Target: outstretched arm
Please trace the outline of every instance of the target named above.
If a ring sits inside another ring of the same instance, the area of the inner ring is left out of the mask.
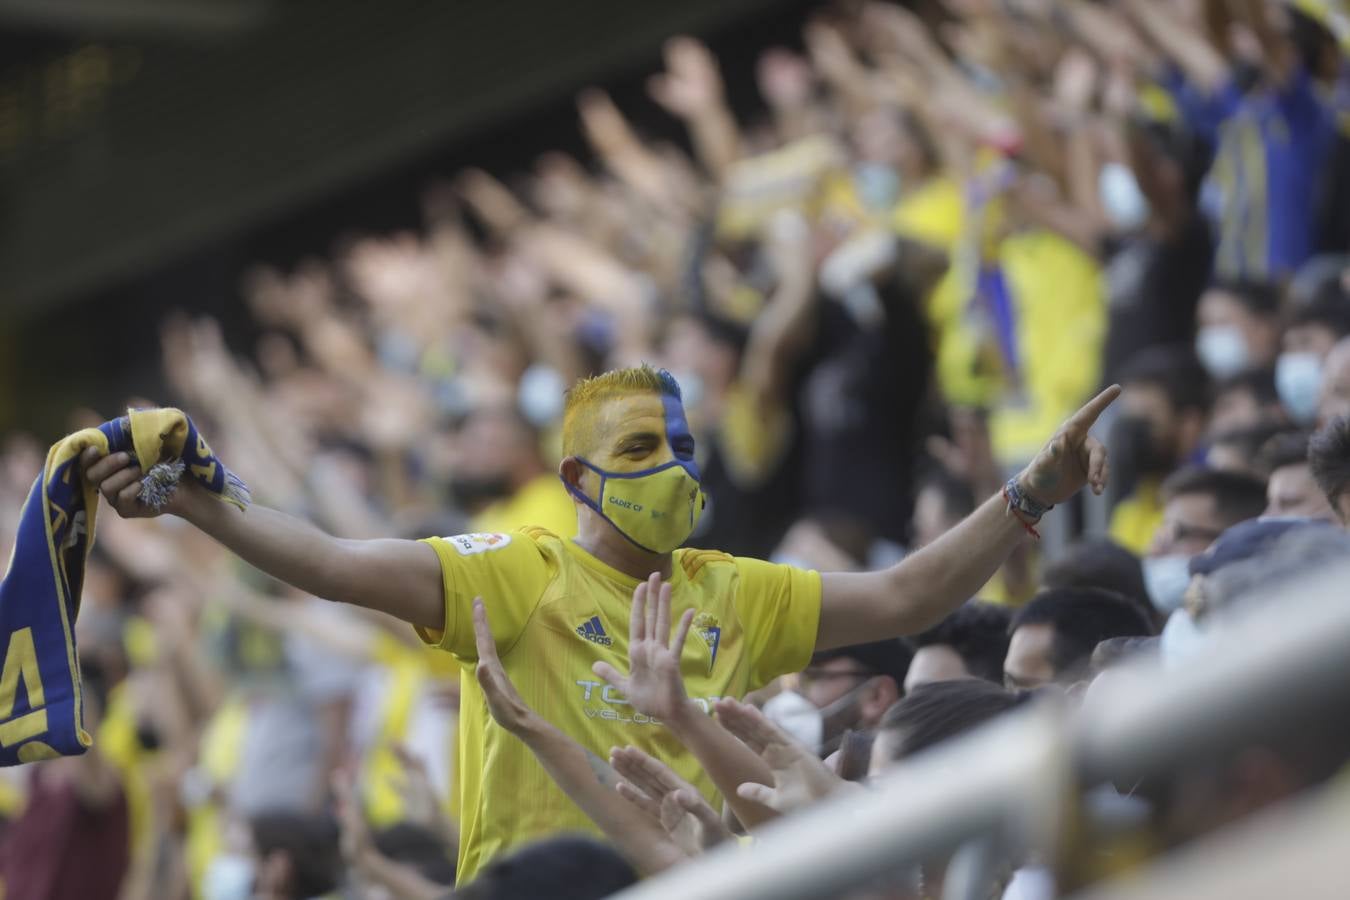
[[[443,592],[439,560],[431,547],[411,540],[346,540],[333,537],[305,521],[254,503],[245,510],[217,501],[190,479],[181,480],[164,512],[180,516],[265,573],[316,596],[384,612],[415,625],[436,629],[444,628]],[[100,459],[97,450],[92,448],[81,457],[85,480],[101,492],[104,498],[124,518],[146,517],[158,514],[138,500],[141,472],[131,455],[122,451]]]
[[[621,693],[636,710],[661,721],[698,760],[746,828],[773,817],[773,810],[737,795],[737,786],[748,781],[767,783],[772,775],[758,756],[714,720],[704,708],[688,698],[680,671],[680,657],[694,612],[686,609],[671,639],[671,584],[661,582],[657,573],[635,588],[630,623],[630,674],[625,676],[603,661],[594,664],[593,671]]]
[[[870,573],[823,573],[821,616],[816,649],[828,649],[914,633],[932,626],[976,593],[988,580],[1026,534],[1023,522],[1008,513],[1002,496],[994,496],[941,538],[890,568]],[[1119,386],[1111,386],[1074,414],[1017,478],[1019,489],[1045,507],[1069,499],[1087,482],[1097,494],[1104,489],[1108,474],[1105,447],[1088,434],[1090,427],[1121,392]]]
[[[502,727],[522,740],[557,784],[601,829],[632,864],[646,875],[660,871],[682,860],[685,856],[667,835],[661,825],[617,792],[619,777],[609,764],[579,744],[527,706],[509,679],[499,659],[481,597],[474,601],[474,626],[478,657],[476,676],[493,719]]]

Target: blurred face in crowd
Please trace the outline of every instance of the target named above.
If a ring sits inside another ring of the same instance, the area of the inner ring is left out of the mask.
[[[470,413],[454,434],[451,443],[450,489],[460,506],[471,510],[511,494],[540,469],[533,434],[527,425],[507,409],[487,408]]]
[[[1136,465],[1142,474],[1164,475],[1177,465],[1199,440],[1203,429],[1203,416],[1197,411],[1182,412],[1177,409],[1160,385],[1144,382],[1127,384],[1120,400],[1121,415],[1117,428],[1128,427],[1138,432],[1131,438],[1139,443],[1133,450]]]
[[[1215,287],[1203,293],[1197,312],[1201,356],[1214,374],[1219,376],[1253,368],[1267,368],[1273,366],[1280,348],[1280,331],[1275,317],[1255,314],[1229,291]],[[1222,345],[1222,361],[1206,359],[1205,344],[1207,335],[1225,335],[1227,340],[1214,342]],[[1220,362],[1220,371],[1214,371],[1211,362]]]
[[[1233,385],[1216,395],[1210,411],[1209,430],[1210,435],[1222,435],[1280,420],[1283,414],[1279,402],[1263,402],[1249,385]]]
[[[1247,441],[1243,440],[1237,433],[1226,435],[1220,434],[1214,438],[1205,456],[1205,465],[1213,469],[1259,477],[1265,477],[1265,472],[1257,464]]]
[[[734,381],[739,365],[739,355],[731,344],[714,339],[705,325],[694,317],[682,316],[672,321],[665,337],[662,356],[666,368],[670,370],[680,385],[686,412],[698,423],[716,419],[720,411],[719,402],[723,393]]]
[[[1318,410],[1319,421],[1325,423],[1339,417],[1350,415],[1350,337],[1336,344],[1325,360]]]
[[[1053,662],[1055,631],[1050,623],[1024,624],[1013,631],[1004,665],[1005,685],[1011,689],[1033,689],[1053,682],[1057,674]]]
[[[1310,466],[1306,463],[1279,467],[1270,474],[1267,487],[1268,504],[1264,516],[1301,516],[1334,521],[1335,514],[1313,477]]]
[[[928,174],[929,162],[921,144],[898,111],[890,108],[878,108],[862,116],[853,128],[852,135],[858,157],[861,161],[887,166],[898,172],[902,181],[915,182],[922,180]]]
[[[1339,339],[1335,331],[1325,324],[1313,321],[1292,325],[1285,331],[1282,342],[1284,353],[1308,353],[1324,360],[1335,346]]]
[[[906,694],[921,684],[973,677],[966,666],[965,662],[952,646],[944,644],[930,644],[917,649],[907,672],[904,686]]]
[[[1203,553],[1225,528],[1219,517],[1215,498],[1211,494],[1198,492],[1175,495],[1165,502],[1162,524],[1155,536],[1149,555],[1158,556],[1172,555],[1191,556]]]
[[[814,705],[825,713],[824,738],[826,742],[842,733],[845,729],[857,727],[873,728],[888,708],[898,699],[898,688],[891,678],[877,675],[857,660],[849,657],[839,657],[809,665],[799,676],[799,691]]]

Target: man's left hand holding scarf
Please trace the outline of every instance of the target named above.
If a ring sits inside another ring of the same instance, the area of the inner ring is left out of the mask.
[[[249,502],[248,488],[216,458],[187,415],[173,409],[133,410],[128,415],[72,434],[54,444],[24,506],[10,563],[0,584],[0,641],[4,659],[0,672],[0,766],[83,753],[93,741],[83,727],[79,667],[75,629],[87,555],[94,541],[98,482],[80,475],[97,458],[136,459],[137,465],[122,473],[113,504],[123,516],[136,506],[146,516],[171,508],[179,478],[189,478],[217,499],[243,509]]]

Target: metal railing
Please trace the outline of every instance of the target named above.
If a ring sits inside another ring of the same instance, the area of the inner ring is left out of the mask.
[[[875,790],[834,799],[760,830],[753,848],[721,847],[691,865],[679,867],[617,895],[627,900],[790,900],[829,897],[935,855],[951,852],[977,838],[1012,842],[1015,849],[1053,851],[1069,790],[1165,769],[1193,755],[1212,751],[1323,715],[1344,716],[1350,702],[1350,606],[1343,586],[1350,584],[1350,565],[1340,565],[1291,585],[1217,636],[1213,654],[1165,672],[1155,666],[1134,665],[1093,691],[1092,702],[1073,712],[1066,704],[1046,703],[996,722],[933,753],[920,755],[876,783]]]

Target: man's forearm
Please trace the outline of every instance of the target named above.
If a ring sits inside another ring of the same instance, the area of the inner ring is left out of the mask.
[[[933,626],[983,588],[1016,546],[1027,538],[1027,531],[1020,521],[1007,513],[1006,502],[995,494],[964,520],[932,543],[906,558],[889,570],[896,596],[907,599],[905,628],[899,633],[912,634]]]
[[[695,702],[687,701],[684,709],[666,722],[679,741],[695,756],[742,824],[748,829],[777,816],[775,811],[758,803],[740,798],[736,790],[743,783],[755,783],[773,786],[773,773],[758,755],[718,723]]]
[[[617,792],[616,785],[621,780],[611,766],[541,717],[534,714],[527,724],[516,732],[550,776],[568,796],[606,835],[629,861],[645,875],[660,871],[682,860],[683,855],[660,826]]]
[[[1021,523],[1006,514],[1004,501],[995,495],[942,537],[886,570],[866,573],[822,573],[822,613],[815,649],[822,650],[914,634],[931,627],[979,591],[1026,534]]]
[[[401,541],[354,541],[335,538],[305,521],[255,503],[244,511],[212,498],[189,484],[180,509],[181,516],[255,567],[277,579],[323,599],[353,604],[385,612],[411,623],[439,629],[444,626],[444,609],[420,581],[427,580],[419,574],[439,567],[432,549]]]

